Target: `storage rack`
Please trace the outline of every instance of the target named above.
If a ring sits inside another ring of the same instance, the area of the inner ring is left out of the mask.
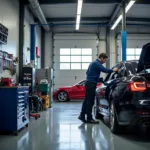
[[[8,28],[7,28],[3,25],[0,23],[0,44],[7,44],[8,30]]]

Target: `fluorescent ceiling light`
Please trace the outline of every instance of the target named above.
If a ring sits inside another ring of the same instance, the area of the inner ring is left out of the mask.
[[[133,5],[136,1],[137,0],[131,0],[128,4],[125,9],[126,14]],[[114,30],[121,20],[122,20],[123,16],[121,15],[120,15],[114,24],[111,28],[111,30]]]
[[[77,15],[76,24],[80,24],[80,21],[81,15]]]
[[[111,30],[114,30],[118,24],[122,19],[122,15],[120,15],[112,27]]]
[[[77,24],[76,25],[76,30],[79,30],[79,26],[81,25]]]
[[[76,30],[79,30],[80,26],[81,13],[82,11],[83,0],[78,0],[77,8],[77,12],[76,25]]]
[[[135,2],[135,0],[131,0],[128,5],[127,4],[125,11],[126,9],[126,14],[128,12],[131,7],[132,7]]]
[[[77,16],[79,14],[81,14],[82,10],[83,0],[78,0],[77,12]]]

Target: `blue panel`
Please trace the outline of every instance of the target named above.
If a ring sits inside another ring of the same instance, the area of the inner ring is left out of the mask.
[[[121,33],[122,47],[122,61],[125,61],[126,59],[126,49],[127,45],[126,47],[127,43],[127,32],[126,31],[122,31]]]
[[[12,132],[17,131],[22,128],[29,123],[29,101],[28,97],[29,89],[28,87],[18,87],[20,88],[14,87],[0,87],[0,131],[10,131]]]
[[[31,29],[30,34],[31,32],[30,39],[30,59],[31,61],[35,61],[35,55],[36,41],[36,25],[30,25],[30,31]]]

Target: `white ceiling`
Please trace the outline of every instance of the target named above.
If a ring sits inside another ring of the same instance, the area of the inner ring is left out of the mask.
[[[76,17],[77,9],[77,4],[73,4],[75,3],[71,4],[65,4],[45,5],[41,5],[42,10],[44,13],[46,18],[74,18]],[[111,16],[116,5],[117,4],[85,4],[83,3],[82,15],[80,16],[85,17],[109,17]],[[150,18],[150,5],[148,5],[134,4],[132,8],[131,8],[127,14],[127,17],[138,18]],[[82,21],[83,23],[86,22],[88,23],[93,22],[91,21]],[[72,21],[68,21],[68,22],[68,23],[73,23]],[[94,22],[100,22],[98,21],[93,21]],[[65,22],[63,23],[67,22],[67,19]],[[62,21],[60,22],[62,23],[64,22]]]
[[[66,4],[62,4],[58,5],[41,5],[41,7],[44,13],[46,18],[52,18],[50,17],[55,18],[56,16],[56,18],[60,17],[59,18],[63,17],[61,18],[68,17],[75,17],[76,15],[77,7],[76,9],[77,5],[75,4],[70,4],[64,5]]]
[[[128,17],[137,18],[150,18],[150,5],[132,5],[134,6],[130,9],[132,10],[129,10],[129,12],[127,14]]]
[[[115,6],[115,4],[84,4],[83,6],[82,13],[82,17],[109,17],[112,13]]]
[[[48,18],[59,18],[63,17],[61,18],[70,17],[76,17],[77,8],[77,4],[62,4],[58,5],[41,5],[41,7],[47,19]],[[82,17],[106,17],[110,16],[115,6],[115,4],[83,4],[82,15]]]

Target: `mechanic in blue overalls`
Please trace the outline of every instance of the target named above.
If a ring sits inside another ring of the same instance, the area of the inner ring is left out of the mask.
[[[85,123],[99,124],[99,121],[94,120],[92,116],[92,110],[94,103],[96,87],[99,80],[99,79],[101,72],[107,73],[116,72],[118,71],[118,68],[110,69],[105,68],[102,64],[106,63],[108,57],[105,53],[101,53],[97,59],[89,65],[88,69],[86,73],[87,77],[86,78],[86,82],[85,86],[86,92],[86,96],[82,106],[81,113],[78,119]],[[85,115],[87,115],[87,119],[86,120]]]

